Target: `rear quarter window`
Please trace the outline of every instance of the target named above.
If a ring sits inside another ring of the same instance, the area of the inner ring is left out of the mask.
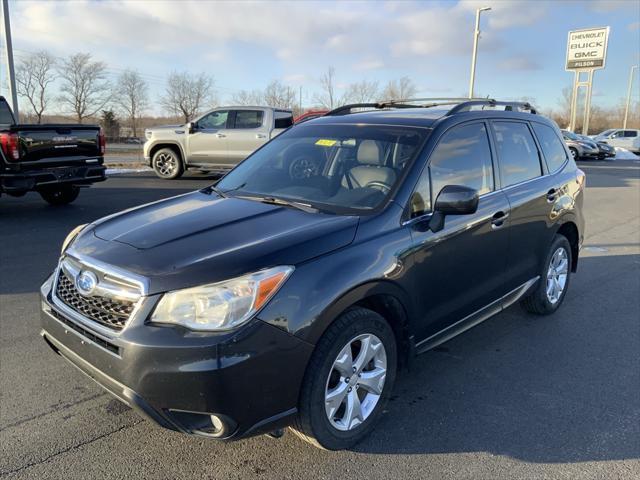
[[[536,123],[532,123],[533,129],[537,137],[546,161],[549,172],[555,172],[561,168],[568,158],[563,145],[553,128],[546,125]]]

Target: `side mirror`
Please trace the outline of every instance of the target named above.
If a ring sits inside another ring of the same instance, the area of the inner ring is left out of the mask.
[[[434,206],[434,212],[429,223],[429,229],[435,233],[443,229],[445,216],[450,215],[461,215],[472,214],[477,211],[479,200],[479,196],[477,190],[467,187],[459,185],[446,185],[439,193]]]
[[[186,128],[189,134],[193,134],[196,129],[196,126],[194,122],[188,122],[186,126]]]

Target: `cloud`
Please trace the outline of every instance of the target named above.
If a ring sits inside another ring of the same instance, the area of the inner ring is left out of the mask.
[[[526,55],[522,55],[520,56],[514,56],[506,58],[502,60],[498,63],[498,67],[503,70],[510,71],[532,71],[541,70],[542,66],[535,60]]]
[[[628,30],[633,31],[640,30],[640,22],[634,22],[632,23],[631,23],[627,26]]]
[[[383,68],[385,64],[382,60],[378,59],[367,59],[360,61],[354,65],[354,69],[360,71],[373,70]]]
[[[594,12],[601,13],[606,13],[614,11],[620,9],[625,8],[629,8],[630,4],[632,7],[635,1],[636,0],[593,0],[586,3],[587,8]]]

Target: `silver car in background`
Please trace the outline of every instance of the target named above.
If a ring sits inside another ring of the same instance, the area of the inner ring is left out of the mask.
[[[578,160],[582,158],[599,158],[600,154],[600,151],[596,143],[592,140],[582,138],[576,134],[567,130],[561,130],[564,140],[572,155],[574,160]]]
[[[636,154],[640,154],[640,130],[634,129],[610,129],[591,137],[594,141],[607,143],[613,147],[623,148]]]
[[[292,111],[271,107],[232,106],[213,109],[191,122],[185,124],[150,128],[145,131],[146,140],[143,149],[145,159],[160,178],[173,179],[180,177],[188,168],[208,172],[226,172],[243,160],[261,146],[293,124]]]

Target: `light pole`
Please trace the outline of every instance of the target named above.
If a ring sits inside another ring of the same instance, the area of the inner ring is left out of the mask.
[[[5,44],[5,55],[8,78],[8,88],[15,118],[17,121],[19,117],[18,104],[15,76],[11,31],[10,26],[10,20],[8,0],[2,0],[2,11],[4,23],[3,25]]]
[[[481,12],[491,10],[491,7],[483,7],[477,9],[476,12],[474,39],[472,59],[470,80],[469,87],[469,98],[473,98],[476,62],[478,41],[480,33],[480,16]]]
[[[628,114],[630,106],[633,80],[634,70],[638,68],[638,64],[631,67],[630,71],[627,96],[625,111],[622,129],[626,129],[627,127]]]

